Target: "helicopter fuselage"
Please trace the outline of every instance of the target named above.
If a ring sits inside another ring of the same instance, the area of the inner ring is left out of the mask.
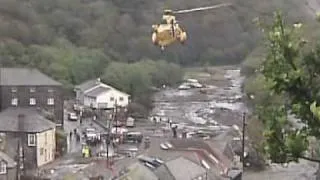
[[[176,17],[173,15],[163,15],[162,17],[162,21],[166,23],[167,24],[173,24],[178,23],[176,21]]]
[[[186,40],[187,39],[187,35],[185,31],[181,28],[179,24],[173,24],[175,25],[169,24],[159,24],[157,25],[153,25],[152,42],[156,45],[160,46],[162,49],[172,44],[177,41],[178,41],[183,44]]]
[[[223,3],[217,5],[194,8],[190,9],[178,10],[173,11],[169,9],[164,10],[161,23],[156,25],[152,25],[153,30],[152,35],[152,42],[156,45],[160,46],[162,50],[167,46],[174,43],[174,42],[179,41],[182,45],[187,39],[187,34],[185,30],[179,25],[176,19],[175,15],[178,14],[188,13],[193,12],[214,9],[232,5],[229,3]]]

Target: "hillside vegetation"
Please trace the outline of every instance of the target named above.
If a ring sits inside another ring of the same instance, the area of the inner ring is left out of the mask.
[[[155,0],[137,0],[133,2],[120,0],[0,0],[0,61],[2,66],[34,66],[68,85],[76,84],[90,78],[98,76],[104,73],[105,69],[110,62],[130,63],[139,61],[143,59],[150,59],[155,60],[162,59],[182,65],[223,64],[238,63],[254,48],[259,37],[259,33],[251,22],[256,16],[269,17],[277,7],[283,9],[293,19],[306,19],[308,15],[304,2],[296,0],[289,1],[281,0],[264,1],[250,0],[230,0],[235,6],[220,9],[177,16],[179,21],[184,25],[188,31],[190,38],[185,46],[177,45],[169,48],[163,53],[157,48],[152,45],[150,34],[151,25],[160,21],[161,13],[164,8],[181,9],[215,4],[226,1],[218,0],[204,0],[200,1],[188,0],[161,1]]]

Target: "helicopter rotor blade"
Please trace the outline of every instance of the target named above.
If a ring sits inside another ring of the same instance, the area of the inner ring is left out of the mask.
[[[209,6],[196,8],[183,10],[178,10],[172,12],[175,14],[189,13],[191,12],[202,11],[206,10],[215,9],[222,7],[230,6],[233,4],[229,3],[224,3],[216,5],[212,6]]]

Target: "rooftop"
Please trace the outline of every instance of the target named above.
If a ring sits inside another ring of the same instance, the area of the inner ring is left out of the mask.
[[[190,139],[172,139],[168,142],[173,146],[172,150],[181,151],[188,151],[195,152],[197,153],[200,160],[203,160],[207,162],[212,169],[212,170],[216,171],[217,174],[224,173],[225,174],[229,168],[231,168],[232,164],[232,160],[227,157],[217,146],[219,146],[219,144],[215,144],[215,142],[213,141],[196,140]],[[214,168],[211,167],[216,167]]]
[[[61,82],[60,84],[59,82],[54,80],[48,76],[44,74],[38,70],[33,68],[0,68],[0,85],[5,86],[61,86]]]
[[[101,82],[99,77],[98,79],[96,79],[88,80],[74,87],[77,89],[80,89],[81,91],[85,91],[100,84]]]
[[[40,132],[51,129],[51,128],[55,128],[56,124],[47,119],[43,116],[40,113],[36,108],[21,108],[17,107],[19,108],[10,108],[3,110],[5,111],[0,112],[0,131],[5,132]]]
[[[128,179],[137,180],[158,180],[158,178],[153,172],[143,165],[138,162],[136,162],[128,167],[128,172],[122,176],[119,177],[119,180],[124,180]]]
[[[96,97],[103,93],[107,92],[112,89],[110,88],[100,86],[98,87],[97,87],[91,90],[84,95],[91,97]]]
[[[165,165],[173,176],[174,176],[175,180],[191,180],[197,177],[201,176],[206,173],[206,169],[191,161],[183,157],[179,157],[177,158],[172,160],[165,163]]]
[[[118,90],[111,86],[103,83],[100,80],[100,78],[96,79],[95,79],[86,81],[79,85],[75,86],[75,90],[79,90],[83,92],[87,92],[86,93],[87,96],[90,91],[89,97],[90,96],[91,97],[95,97],[96,95],[96,93],[92,94],[91,90],[89,89],[94,88],[93,90],[96,90],[96,88],[103,88],[115,90],[119,92],[129,96],[128,94],[119,90]],[[97,89],[98,93],[100,92]],[[89,92],[86,91],[90,90]],[[100,89],[101,91],[103,90],[101,89]],[[105,91],[104,89],[103,91]]]

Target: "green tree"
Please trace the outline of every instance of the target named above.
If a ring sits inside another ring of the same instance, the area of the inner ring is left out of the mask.
[[[151,85],[151,80],[149,75],[148,74],[147,67],[146,69],[138,64],[134,64],[120,63],[112,62],[106,69],[102,79],[104,81],[112,86],[130,94],[134,96],[138,94],[146,92],[146,91]]]
[[[280,12],[274,14],[276,15],[272,26],[263,28],[266,33],[266,39],[267,56],[262,67],[262,73],[267,81],[271,83],[270,90],[275,94],[283,96],[286,100],[286,104],[270,104],[259,109],[259,116],[265,127],[265,151],[272,161],[278,163],[282,163],[299,160],[299,158],[320,162],[319,160],[309,157],[307,151],[309,144],[309,137],[320,138],[320,116],[317,116],[317,109],[316,105],[320,99],[320,88],[319,84],[320,62],[320,46],[313,47],[311,51],[304,49],[306,42],[301,36],[301,24],[295,24],[292,26],[286,24]],[[295,118],[289,118],[288,113],[294,114]]]
[[[163,61],[154,61],[145,59],[138,62],[129,64],[127,63],[112,62],[106,69],[101,79],[108,84],[131,95],[133,101],[138,104],[139,109],[145,112],[145,109],[150,110],[152,107],[152,103],[151,99],[152,95],[152,86],[160,87],[164,84],[171,86],[182,80],[183,72],[179,66],[174,64]]]

